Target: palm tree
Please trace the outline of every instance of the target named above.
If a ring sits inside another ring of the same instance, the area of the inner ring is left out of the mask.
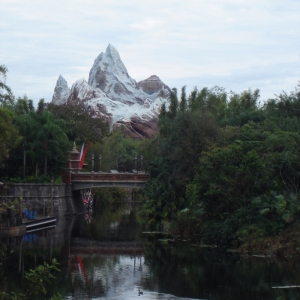
[[[13,146],[18,135],[18,133],[15,127],[14,127],[12,118],[9,112],[6,108],[1,108],[0,106],[0,168],[1,166],[2,161],[6,160],[9,154],[9,151]]]
[[[55,155],[59,157],[64,157],[68,146],[68,138],[64,130],[65,124],[63,120],[59,119],[55,119],[51,112],[45,110],[40,116],[36,115],[38,122],[39,126],[37,129],[35,142],[33,146],[35,147],[37,156],[42,157],[44,162],[44,175],[47,175],[48,171],[48,158]]]
[[[16,119],[16,123],[19,129],[19,132],[20,136],[17,142],[20,146],[21,143],[23,146],[23,176],[25,179],[26,161],[26,154],[30,153],[34,158],[34,153],[30,151],[30,146],[34,139],[34,135],[38,127],[38,124],[35,119],[34,114],[33,112],[26,115],[21,116]]]
[[[12,96],[13,97],[10,87],[9,87],[5,84],[6,80],[6,75],[8,71],[7,67],[4,65],[0,65],[0,102],[2,105],[7,101],[9,101],[11,103],[13,100]]]
[[[38,171],[40,166],[43,165],[43,172],[45,176],[48,172],[49,158],[50,157],[52,162],[55,161],[54,166],[61,165],[69,145],[69,141],[64,129],[65,127],[65,122],[60,119],[55,119],[51,112],[47,111],[39,112],[35,111],[31,111],[28,113],[17,117],[16,122],[21,136],[18,141],[19,146],[23,144],[24,158],[24,169],[23,174],[25,177],[26,156],[29,155],[34,166],[35,164],[35,176],[38,177]]]

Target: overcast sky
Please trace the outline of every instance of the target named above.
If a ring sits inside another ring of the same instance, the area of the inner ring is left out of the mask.
[[[145,79],[154,74],[158,76],[171,88],[175,87],[179,89],[186,84],[188,92],[196,85],[199,89],[205,86],[212,87],[217,85],[239,93],[246,89],[260,89],[262,102],[283,91],[289,92],[295,89],[300,80],[300,0],[294,0],[161,0],[130,0],[83,0],[0,0],[0,64],[5,64],[9,70],[7,83],[12,89],[16,98],[25,94],[36,102],[41,98],[45,98],[47,102],[51,101],[57,79],[60,74],[67,80],[69,87],[78,79],[83,78],[88,79],[88,75],[95,59],[110,43],[116,47],[131,77],[138,81]]]

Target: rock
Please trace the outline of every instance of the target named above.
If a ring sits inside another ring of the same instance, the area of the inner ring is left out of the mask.
[[[96,98],[96,93],[94,89],[90,87],[84,78],[77,80],[72,86],[69,96],[67,100],[67,104],[75,105]]]
[[[133,117],[128,121],[121,120],[116,122],[113,126],[114,130],[118,129],[122,129],[124,135],[135,139],[139,139],[152,138],[157,134],[158,126],[158,118],[156,117],[149,118],[148,120],[142,119],[138,117]]]
[[[70,93],[70,89],[69,88],[66,80],[60,75],[58,79],[55,87],[54,92],[52,99],[52,103],[57,105],[61,105],[65,104],[68,98]]]
[[[121,60],[120,56],[116,48],[109,44],[104,54],[103,51],[96,59],[90,71],[88,82],[83,78],[76,81],[72,86],[70,90],[65,79],[60,75],[56,85],[52,101],[55,104],[60,105],[64,104],[71,105],[76,105],[83,104],[88,110],[91,117],[104,119],[110,124],[112,129],[122,128],[125,135],[134,138],[151,138],[156,135],[158,127],[158,116],[161,105],[165,103],[168,108],[168,100],[170,93],[170,88],[160,80],[159,76],[153,75],[137,84],[135,80],[130,77],[125,66]]]
[[[146,93],[150,95],[154,95],[155,93],[155,97],[169,98],[170,92],[171,92],[169,87],[161,81],[159,77],[155,75],[153,75],[148,78],[142,81],[138,82],[138,86]]]
[[[107,48],[105,53],[102,52],[96,59],[91,70],[90,70],[88,82],[90,86],[94,88],[98,88],[104,92],[110,99],[131,105],[135,103],[139,103],[142,104],[144,100],[147,96],[139,87],[134,79],[130,77],[125,66],[121,60],[120,56],[118,52],[115,47],[109,44]]]

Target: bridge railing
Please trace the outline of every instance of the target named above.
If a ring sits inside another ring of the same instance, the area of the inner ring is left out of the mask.
[[[144,182],[148,180],[148,174],[142,173],[96,173],[90,172],[88,173],[72,173],[71,176],[71,180],[72,182],[77,181],[130,181],[140,181]]]

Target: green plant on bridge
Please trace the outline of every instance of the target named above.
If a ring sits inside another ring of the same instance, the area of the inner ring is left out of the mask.
[[[0,213],[3,213],[9,210],[14,213],[22,211],[23,207],[20,203],[21,201],[22,203],[22,197],[18,198],[20,199],[15,199],[12,201],[8,201],[7,203],[2,201],[2,203],[0,205]]]

